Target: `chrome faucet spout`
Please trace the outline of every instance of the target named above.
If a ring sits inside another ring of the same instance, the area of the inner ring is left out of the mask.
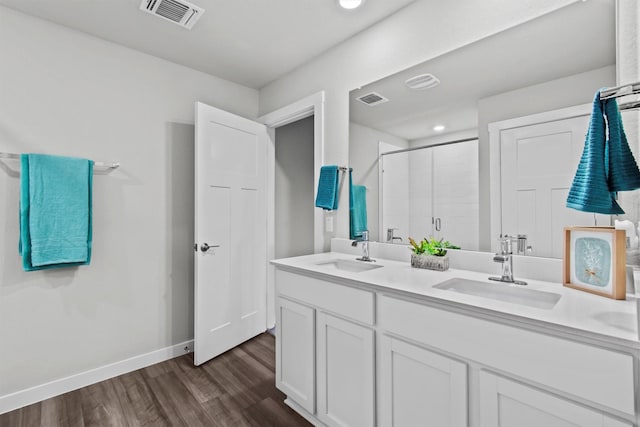
[[[501,263],[502,267],[502,272],[501,277],[488,277],[491,280],[521,285],[527,285],[527,283],[523,281],[515,280],[513,273],[513,259],[511,238],[506,235],[500,238],[500,252],[495,254],[493,258],[493,262]]]
[[[361,243],[362,247],[362,257],[356,259],[361,261],[370,262],[374,262],[376,261],[370,258],[369,249],[369,234],[367,230],[363,231],[362,230],[361,241],[355,240],[357,241],[352,242],[352,246],[357,246],[358,243]]]

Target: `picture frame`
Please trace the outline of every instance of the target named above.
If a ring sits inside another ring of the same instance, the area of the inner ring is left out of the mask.
[[[617,230],[613,227],[564,227],[563,285],[567,287],[614,299],[621,300],[626,298],[626,236],[624,230]]]

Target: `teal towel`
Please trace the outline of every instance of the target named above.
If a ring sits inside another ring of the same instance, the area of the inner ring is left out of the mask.
[[[640,171],[628,143],[626,135],[624,131],[621,115],[615,98],[604,100],[604,114],[608,128],[608,133],[609,137],[607,155],[608,153],[608,185],[610,191],[628,191],[640,188]]]
[[[89,264],[91,256],[92,232],[92,189],[93,161],[84,159],[34,154],[21,154],[20,228],[20,253],[23,258],[23,267],[25,271],[30,271],[51,268]]]
[[[362,232],[368,230],[367,223],[366,196],[366,187],[359,185],[352,185],[350,175],[350,238],[355,239],[362,236]]]
[[[608,214],[623,214],[624,212],[615,199],[615,194],[609,186],[608,179],[610,175],[609,166],[609,149],[606,138],[606,125],[602,102],[599,90],[594,97],[591,118],[583,152],[567,198],[566,206],[581,211]]]
[[[331,166],[323,166],[321,167],[317,194],[315,202],[315,206],[328,210],[338,210],[339,176],[339,171],[338,166],[333,165]]]

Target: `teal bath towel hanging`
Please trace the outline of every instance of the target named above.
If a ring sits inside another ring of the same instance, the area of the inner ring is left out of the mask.
[[[640,171],[630,148],[627,139],[624,129],[621,115],[615,98],[604,100],[604,113],[608,128],[608,185],[610,191],[630,191],[640,188]]]
[[[331,165],[329,166],[322,166],[320,172],[317,194],[315,202],[315,206],[328,210],[338,210],[339,180],[339,169],[337,165]]]
[[[35,154],[24,154],[20,156],[21,164],[20,213],[20,239],[19,248],[23,261],[23,267],[25,271],[89,264],[91,257],[92,231],[92,191],[93,161],[85,159]]]
[[[567,198],[566,206],[581,211],[615,215],[625,213],[615,200],[616,187],[611,186],[612,182],[618,187],[626,187],[634,182],[631,171],[630,162],[636,163],[631,153],[624,150],[624,146],[628,149],[625,136],[624,144],[621,139],[624,134],[621,127],[621,122],[613,127],[613,133],[609,132],[611,138],[607,142],[607,123],[605,115],[605,108],[615,121],[612,107],[617,111],[617,104],[603,107],[599,90],[594,96],[591,118],[583,152]]]
[[[350,238],[355,239],[362,236],[362,232],[368,230],[367,221],[366,196],[366,187],[364,186],[352,184],[352,175],[350,170],[349,179],[350,207]]]

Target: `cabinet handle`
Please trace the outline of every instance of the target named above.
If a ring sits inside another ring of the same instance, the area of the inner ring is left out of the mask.
[[[435,229],[436,231],[440,231],[441,229],[441,218],[436,218],[435,221]]]

